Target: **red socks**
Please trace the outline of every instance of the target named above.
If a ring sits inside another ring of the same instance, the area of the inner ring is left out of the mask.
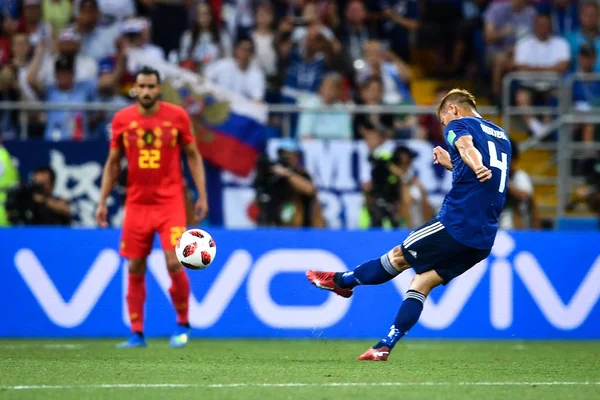
[[[129,273],[128,278],[128,288],[126,297],[130,321],[131,323],[131,328],[133,332],[143,333],[144,315],[144,304],[146,296],[145,279],[145,275],[138,275]]]
[[[174,273],[169,273],[172,281],[172,284],[169,290],[170,295],[177,314],[177,324],[189,324],[188,312],[189,308],[190,284],[189,279],[184,269],[182,268]]]
[[[145,275],[138,275],[129,273],[128,278],[128,288],[126,298],[131,326],[131,331],[136,332],[143,333],[144,327],[144,305],[146,296]],[[172,280],[172,284],[169,290],[170,295],[177,314],[177,324],[188,324],[189,320],[188,315],[189,305],[190,285],[188,277],[183,268],[176,272],[169,274]]]

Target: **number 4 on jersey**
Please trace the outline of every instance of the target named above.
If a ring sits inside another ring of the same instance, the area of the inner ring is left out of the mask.
[[[502,160],[499,159],[495,144],[492,141],[488,141],[488,146],[490,157],[490,166],[496,168],[500,169],[501,173],[501,177],[498,192],[503,193],[505,189],[508,165],[508,155],[502,151],[501,156]]]

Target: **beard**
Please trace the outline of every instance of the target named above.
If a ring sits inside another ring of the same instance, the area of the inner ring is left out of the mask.
[[[152,108],[156,102],[158,98],[156,97],[146,96],[142,97],[138,96],[137,99],[137,103],[141,105],[143,108],[148,109]]]

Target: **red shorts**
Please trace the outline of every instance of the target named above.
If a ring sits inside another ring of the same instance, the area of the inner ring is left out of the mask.
[[[120,255],[127,258],[144,258],[148,256],[152,248],[154,240],[154,234],[158,233],[163,250],[174,250],[177,241],[182,234],[186,229],[186,211],[182,201],[182,204],[170,205],[142,205],[132,204],[126,205],[120,247]]]

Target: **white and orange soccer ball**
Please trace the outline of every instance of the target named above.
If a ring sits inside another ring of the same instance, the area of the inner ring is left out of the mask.
[[[206,268],[214,261],[216,254],[216,245],[214,240],[208,232],[200,229],[190,229],[182,234],[178,241],[175,249],[178,260],[184,267],[195,270],[200,270]]]

